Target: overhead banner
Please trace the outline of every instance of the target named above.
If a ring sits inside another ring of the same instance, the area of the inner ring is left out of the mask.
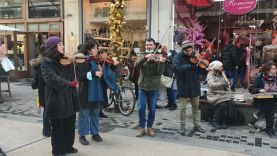
[[[235,15],[240,15],[245,14],[250,12],[256,8],[257,1],[255,0],[225,0],[223,3],[223,8],[225,12]]]

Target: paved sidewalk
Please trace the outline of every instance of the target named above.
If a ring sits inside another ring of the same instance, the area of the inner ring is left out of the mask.
[[[141,156],[177,156],[181,155],[200,156],[243,156],[243,154],[240,154],[212,149],[195,147],[173,143],[158,141],[149,140],[132,137],[129,137],[111,134],[101,134],[104,140],[103,142],[99,143],[95,143],[90,140],[91,144],[88,146],[83,146],[79,144],[77,134],[76,136],[75,147],[79,149],[79,153],[71,155],[82,156],[87,156],[91,155],[98,156]],[[0,123],[1,127],[0,132],[0,144],[7,153],[8,156],[51,156],[51,151],[50,138],[43,138],[41,135],[41,125],[33,123],[27,123],[6,119],[0,118]]]

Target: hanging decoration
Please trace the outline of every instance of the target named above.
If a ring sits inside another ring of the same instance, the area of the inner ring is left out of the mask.
[[[110,38],[112,42],[112,44],[115,50],[116,50],[120,47],[122,47],[123,43],[122,33],[122,29],[125,22],[124,14],[124,9],[126,8],[126,4],[125,0],[113,0],[110,7],[109,20],[108,22],[110,34]]]
[[[191,19],[190,17],[190,26],[183,28],[181,28],[177,30],[180,36],[178,38],[182,40],[189,40],[195,45],[200,45],[202,48],[206,42],[205,36],[203,32],[206,28],[206,26],[201,25],[197,19]],[[176,41],[179,42],[183,42],[181,41]]]

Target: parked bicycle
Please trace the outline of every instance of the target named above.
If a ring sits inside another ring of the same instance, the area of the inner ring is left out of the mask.
[[[132,87],[129,85],[128,80],[128,75],[126,71],[125,72],[123,71],[127,69],[122,68],[124,69],[119,69],[121,72],[118,74],[120,75],[119,80],[119,86],[117,91],[115,92],[111,91],[113,90],[108,89],[108,104],[107,108],[113,104],[118,106],[121,114],[125,116],[129,116],[134,110],[136,101],[135,100],[135,95]]]

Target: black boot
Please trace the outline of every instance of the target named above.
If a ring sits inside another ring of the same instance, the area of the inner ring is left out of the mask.
[[[99,117],[103,118],[107,118],[107,115],[104,114],[102,110],[101,112],[100,110]]]
[[[83,145],[89,145],[89,143],[85,137],[86,136],[83,136],[79,137],[79,142]]]

